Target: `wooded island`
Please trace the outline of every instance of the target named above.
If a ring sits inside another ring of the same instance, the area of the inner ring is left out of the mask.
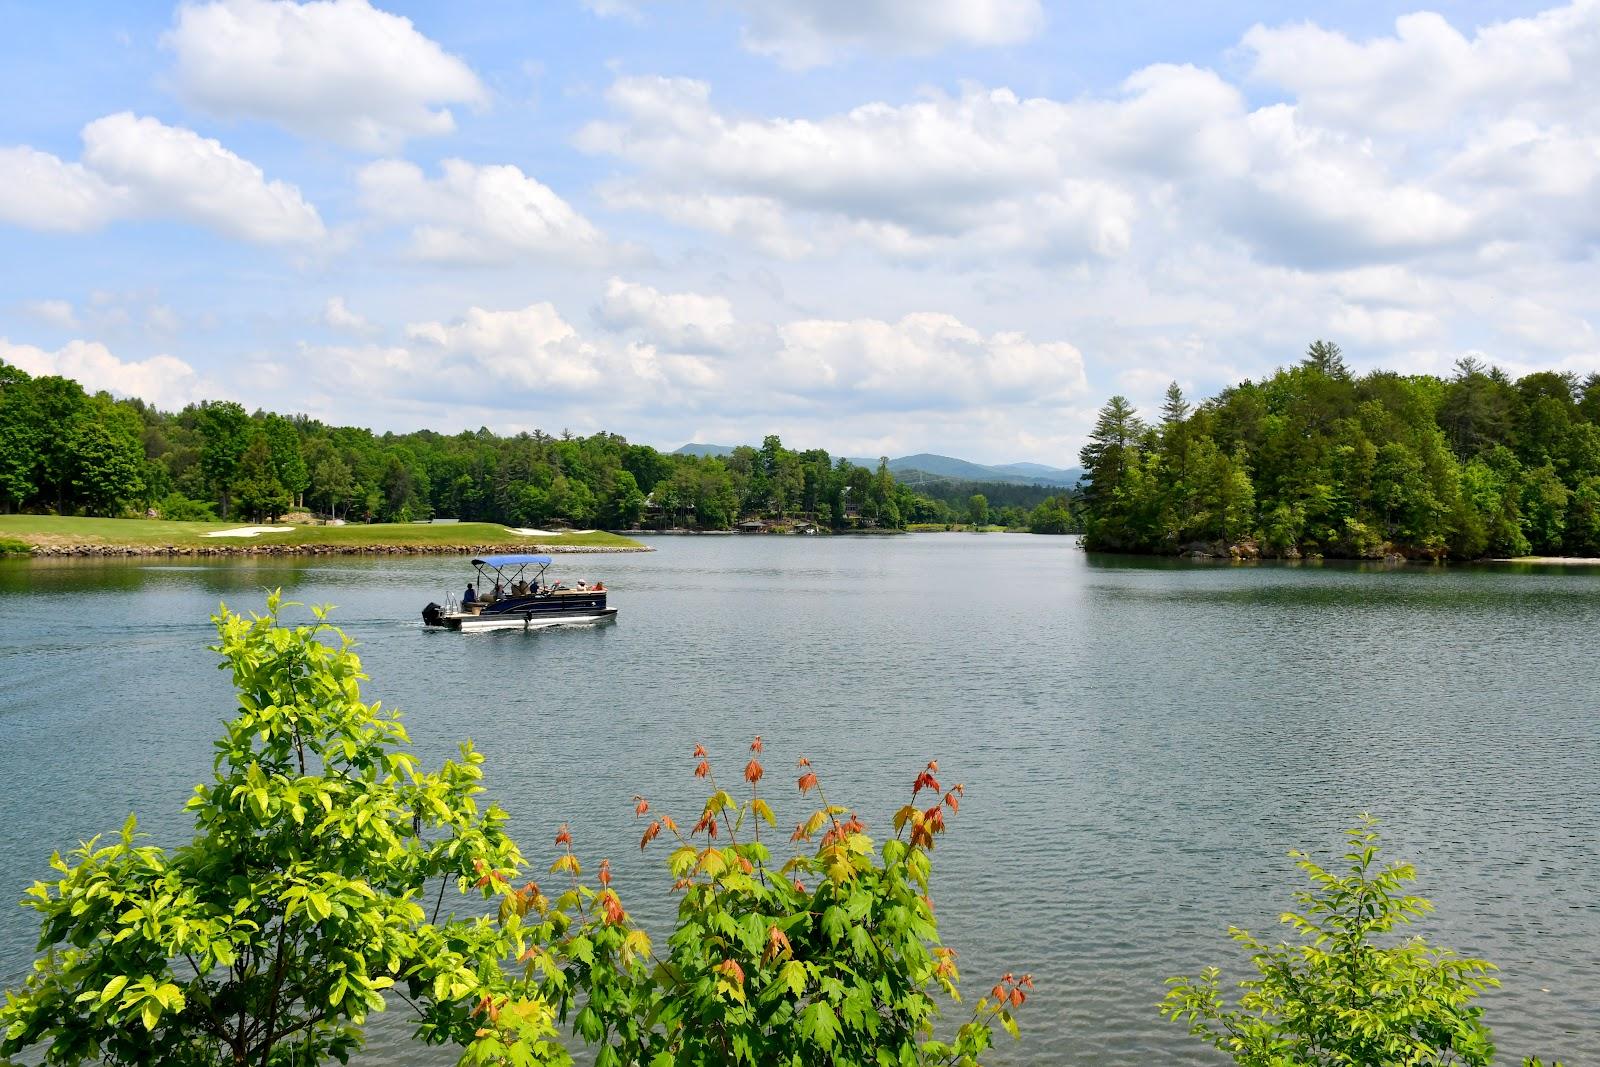
[[[1317,340],[1301,362],[1256,383],[1247,380],[1194,407],[1173,384],[1156,423],[1145,423],[1124,397],[1115,396],[1102,408],[1081,460],[1087,472],[1084,494],[1085,546],[1092,550],[1227,556],[1470,559],[1543,555],[1600,556],[1600,377],[1538,371],[1518,379],[1469,357],[1458,361],[1452,378],[1377,371],[1358,377],[1349,370],[1337,345]]]

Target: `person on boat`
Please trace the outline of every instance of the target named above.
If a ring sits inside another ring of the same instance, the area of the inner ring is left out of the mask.
[[[528,591],[527,583],[520,579],[513,584],[511,592],[515,596],[520,596],[525,595]]]
[[[461,601],[463,606],[474,604],[477,600],[476,592],[473,584],[469,582]]]

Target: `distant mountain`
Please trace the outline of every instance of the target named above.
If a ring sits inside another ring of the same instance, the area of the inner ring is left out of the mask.
[[[1023,462],[1000,465],[986,465],[938,454],[920,453],[889,460],[889,469],[899,475],[923,475],[929,478],[955,481],[990,482],[1024,485],[1045,485],[1071,488],[1077,485],[1084,471],[1077,468],[1062,469],[1036,463]],[[691,442],[675,450],[676,454],[700,456],[728,456],[733,450],[732,446]],[[874,469],[879,461],[876,457],[847,457],[850,463]],[[903,481],[916,481],[915,477],[903,477]]]
[[[1061,469],[1033,463],[1020,463],[1001,465],[986,465],[942,455],[922,453],[890,460],[888,467],[898,475],[920,473],[940,479],[979,482],[994,482],[1028,485],[1036,484],[1067,487],[1074,487],[1083,473],[1077,469]],[[873,467],[874,460],[865,464]]]
[[[1084,474],[1081,468],[1062,469],[1031,462],[994,465],[994,470],[1056,481],[1071,480],[1070,484],[1074,484]]]
[[[724,457],[730,455],[734,450],[734,446],[699,443],[689,443],[675,449],[673,454],[686,455],[701,457]]]

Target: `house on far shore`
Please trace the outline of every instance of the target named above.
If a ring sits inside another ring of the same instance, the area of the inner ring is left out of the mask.
[[[740,533],[766,533],[768,526],[766,522],[758,518],[753,518],[742,521],[738,524],[736,528]]]

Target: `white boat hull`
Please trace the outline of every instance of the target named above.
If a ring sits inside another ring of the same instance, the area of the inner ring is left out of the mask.
[[[609,608],[562,615],[516,613],[484,614],[446,613],[441,618],[441,628],[466,632],[479,632],[495,630],[533,630],[563,626],[591,625],[609,621],[617,615],[617,609]]]

